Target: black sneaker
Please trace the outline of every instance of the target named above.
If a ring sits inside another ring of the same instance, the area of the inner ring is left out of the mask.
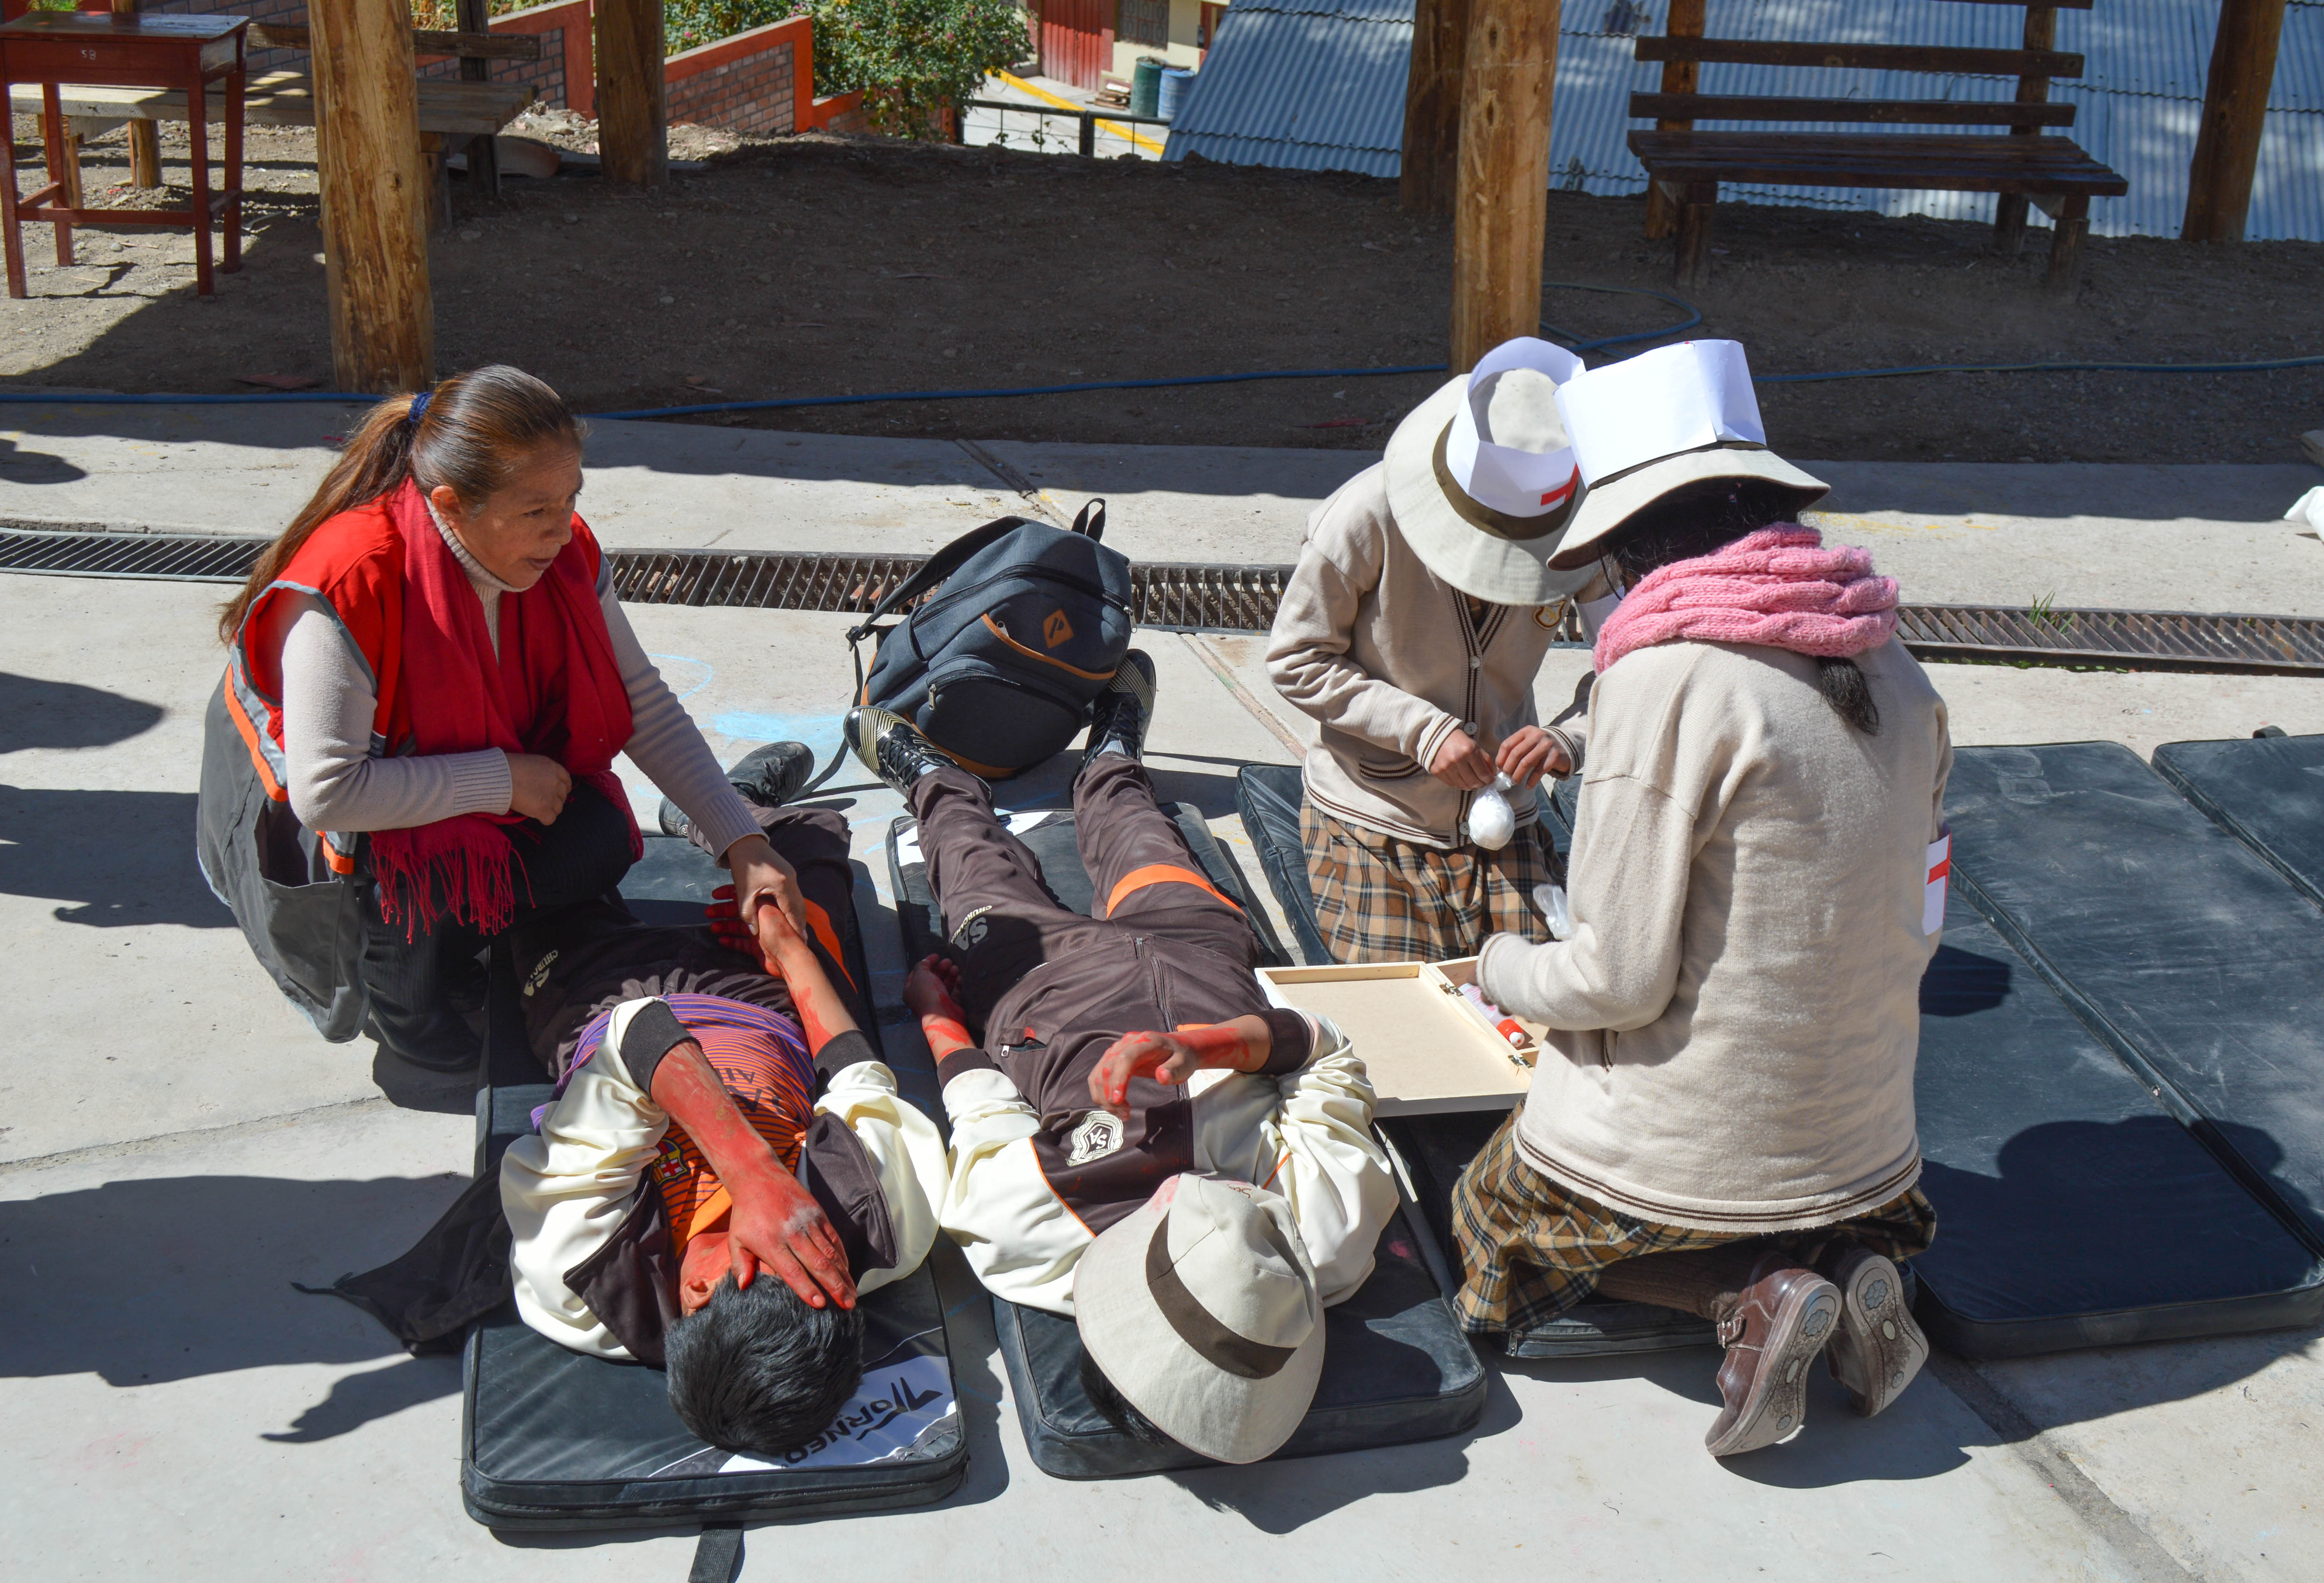
[[[784,741],[761,745],[726,771],[728,781],[747,801],[762,808],[780,807],[800,790],[812,774],[815,762],[812,750],[798,742]],[[683,839],[690,838],[691,823],[672,800],[665,797],[659,805],[658,824],[665,835]]]
[[[955,767],[954,762],[936,748],[914,725],[897,714],[868,706],[860,706],[848,711],[844,726],[844,739],[862,763],[890,788],[904,794],[925,774],[939,769]]]
[[[1157,689],[1155,666],[1148,653],[1132,648],[1092,706],[1092,722],[1081,766],[1084,769],[1103,751],[1118,751],[1133,761],[1140,760],[1143,739],[1152,719]]]
[[[770,743],[754,750],[727,771],[728,779],[746,800],[763,809],[782,806],[807,782],[815,768],[815,753],[805,745],[792,740]]]

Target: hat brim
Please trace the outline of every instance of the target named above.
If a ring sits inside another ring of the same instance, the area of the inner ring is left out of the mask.
[[[1496,604],[1524,606],[1550,604],[1580,589],[1592,574],[1575,576],[1552,567],[1553,557],[1572,532],[1572,523],[1533,540],[1508,540],[1479,530],[1454,508],[1436,477],[1434,448],[1467,393],[1468,375],[1455,375],[1406,416],[1389,437],[1385,459],[1389,505],[1407,544],[1435,576],[1471,597]]]
[[[1118,1391],[1173,1440],[1203,1456],[1231,1465],[1255,1462],[1271,1455],[1290,1438],[1313,1403],[1323,1359],[1326,1326],[1319,1320],[1280,1370],[1263,1379],[1249,1379],[1216,1366],[1184,1340],[1162,1312],[1146,1279],[1146,1247],[1168,1210],[1149,1201],[1084,1248],[1076,1266],[1074,1294],[1076,1320],[1084,1347]]]
[[[1793,493],[1792,511],[1803,510],[1828,494],[1830,486],[1768,450],[1720,446],[1665,458],[1583,492],[1550,564],[1572,575],[1589,572],[1609,540],[1632,515],[1684,485],[1723,478],[1755,479],[1780,486]]]

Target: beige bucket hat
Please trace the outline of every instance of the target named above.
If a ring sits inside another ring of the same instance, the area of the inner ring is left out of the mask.
[[[1389,438],[1385,460],[1389,504],[1405,539],[1432,572],[1469,596],[1498,604],[1531,606],[1551,603],[1580,588],[1590,578],[1552,569],[1551,558],[1567,528],[1581,479],[1557,395],[1562,387],[1584,373],[1581,359],[1563,348],[1533,338],[1517,338],[1495,347],[1467,374],[1455,376],[1408,414]]]
[[[1285,1199],[1250,1185],[1182,1174],[1084,1249],[1075,1270],[1074,1308],[1083,1347],[1118,1392],[1170,1438],[1204,1456],[1227,1463],[1250,1463],[1269,1456],[1289,1438],[1311,1405],[1323,1360],[1325,1328],[1312,1264]]]
[[[1828,493],[1830,486],[1766,449],[1765,431],[1743,348],[1732,340],[1703,340],[1663,347],[1582,374],[1559,388],[1555,398],[1575,451],[1583,487],[1550,565],[1588,574],[1610,534],[1633,514],[1685,484],[1714,478],[1751,478],[1775,485],[1794,494],[1793,510],[1803,509]]]

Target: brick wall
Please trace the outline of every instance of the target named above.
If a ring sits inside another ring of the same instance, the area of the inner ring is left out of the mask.
[[[570,105],[565,50],[565,29],[558,27],[541,30],[542,57],[536,61],[494,60],[487,62],[490,81],[530,83],[541,104],[558,106]],[[460,75],[457,60],[450,58],[422,58],[417,73],[423,79],[457,79]]]
[[[667,65],[668,118],[672,124],[691,123],[752,134],[780,134],[793,132],[797,119],[795,49],[788,37],[768,48],[755,36],[788,25],[777,23],[671,57]]]

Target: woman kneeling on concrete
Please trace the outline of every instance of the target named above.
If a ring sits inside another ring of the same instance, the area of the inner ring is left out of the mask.
[[[1709,341],[1665,348],[1582,375],[1560,392],[1588,489],[1556,560],[1601,563],[1627,596],[1601,629],[1570,871],[1571,933],[1545,946],[1499,934],[1483,948],[1481,986],[1493,1002],[1553,1029],[1525,1104],[1465,1171],[1454,1194],[1462,1319],[1472,1331],[1520,1333],[1591,1293],[1681,1309],[1714,1321],[1728,1352],[1717,1376],[1724,1404],[1705,1441],[1720,1457],[1776,1443],[1801,1424],[1811,1365],[1821,1351],[1860,1413],[1880,1412],[1927,1357],[1895,1263],[1929,1246],[1936,1215],[1921,1191],[1914,1099],[1920,977],[1938,941],[1942,796],[1951,758],[1944,702],[1894,636],[1896,588],[1858,549],[1830,549],[1789,519],[1826,487],[1767,451],[1739,346]]]
[[[374,407],[306,507],[266,551],[220,620],[230,667],[212,712],[202,794],[202,866],[280,983],[329,1037],[347,1040],[364,1028],[408,1061],[445,1070],[474,1066],[480,1044],[466,1015],[482,1004],[481,947],[522,912],[588,901],[613,889],[641,853],[640,833],[612,761],[623,751],[666,792],[733,875],[747,915],[768,895],[804,930],[795,877],[640,645],[612,592],[610,566],[573,505],[582,485],[582,426],[552,389],[521,370],[493,365]],[[766,789],[779,803],[809,764],[769,766],[790,784]]]

